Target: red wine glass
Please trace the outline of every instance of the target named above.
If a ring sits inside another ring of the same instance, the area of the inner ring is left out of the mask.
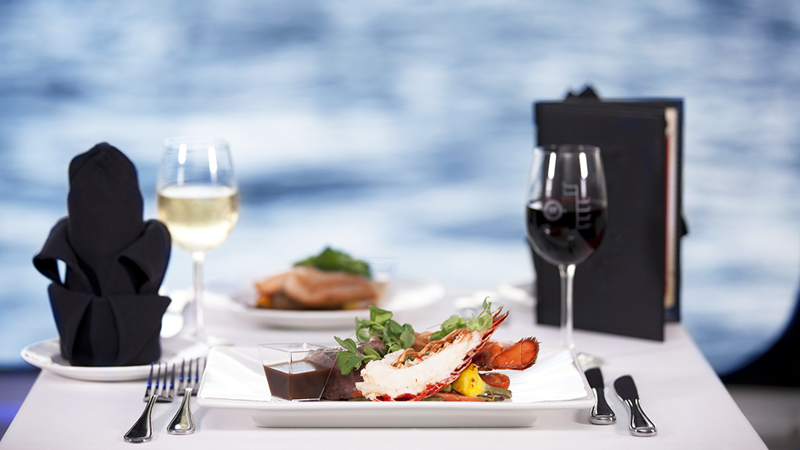
[[[558,266],[561,282],[561,344],[570,349],[574,348],[572,333],[573,324],[572,319],[573,281],[576,266],[591,256],[601,243],[607,222],[607,199],[605,179],[599,147],[587,145],[561,145],[536,147],[527,185],[526,198],[526,221],[527,237],[535,252],[547,262]]]

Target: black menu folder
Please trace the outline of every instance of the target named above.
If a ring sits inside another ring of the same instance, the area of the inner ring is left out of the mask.
[[[683,100],[669,98],[657,99],[601,100],[590,87],[578,95],[571,94],[563,101],[534,103],[537,144],[585,144],[599,146],[604,166],[608,197],[608,223],[602,243],[590,258],[577,266],[574,280],[574,328],[663,341],[665,321],[678,321],[680,316],[680,239],[687,232],[681,214],[681,180]],[[560,322],[560,281],[557,267],[546,262],[531,250],[536,273],[537,323],[556,325]]]

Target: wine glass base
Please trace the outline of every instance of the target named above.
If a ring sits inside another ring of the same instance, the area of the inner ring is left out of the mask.
[[[218,346],[230,346],[234,345],[232,341],[224,338],[204,334],[200,334],[189,332],[179,333],[177,336],[187,341],[192,342],[196,345],[208,347],[208,349]]]
[[[215,336],[209,336],[207,335],[201,338],[201,343],[202,342],[210,347],[221,346],[231,346],[235,344],[232,341],[227,339]]]
[[[584,371],[594,368],[598,368],[603,365],[604,361],[600,358],[590,354],[582,352],[578,352],[577,357],[580,368]]]

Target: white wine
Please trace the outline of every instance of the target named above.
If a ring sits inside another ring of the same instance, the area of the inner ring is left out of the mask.
[[[159,218],[168,227],[173,241],[185,249],[191,252],[210,250],[220,245],[225,239],[238,220],[238,192],[236,188],[225,186],[184,185],[167,187],[160,190],[157,195],[158,212]]]

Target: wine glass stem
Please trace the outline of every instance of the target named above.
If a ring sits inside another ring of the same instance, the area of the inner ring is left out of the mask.
[[[192,316],[194,323],[194,327],[193,334],[199,337],[204,336],[204,331],[203,296],[204,285],[203,268],[205,256],[205,252],[192,252],[191,256],[193,264],[193,288],[192,311]]]
[[[561,282],[561,323],[560,327],[561,333],[561,345],[571,349],[575,348],[572,335],[573,327],[573,280],[576,268],[575,264],[566,265],[560,264],[558,265]]]

